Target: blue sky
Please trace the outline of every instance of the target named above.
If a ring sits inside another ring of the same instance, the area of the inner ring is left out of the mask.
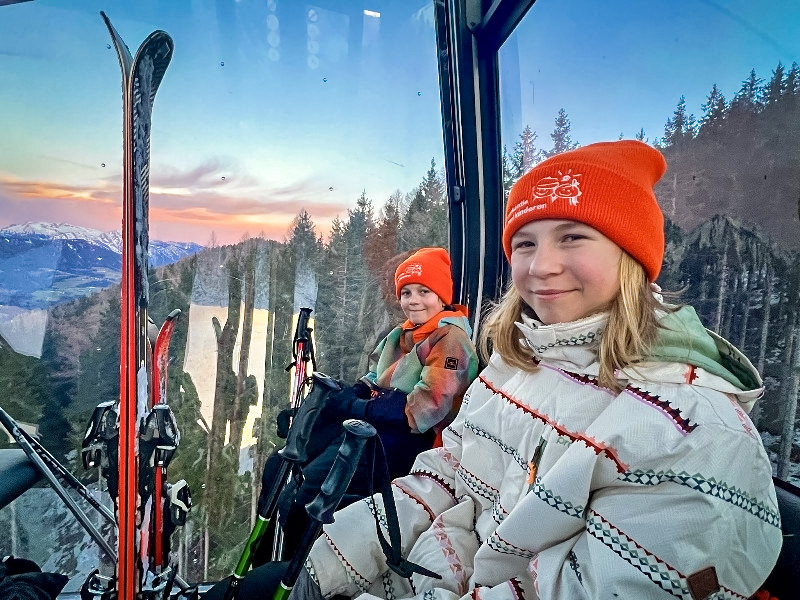
[[[431,2],[423,0],[300,1],[296,0],[231,0],[155,1],[36,0],[0,9],[0,226],[27,221],[63,221],[104,230],[120,228],[121,120],[119,66],[98,11],[104,9],[133,52],[153,29],[165,29],[175,40],[175,53],[155,101],[152,141],[151,232],[155,238],[207,242],[212,231],[220,242],[235,242],[247,233],[282,239],[293,216],[304,207],[325,234],[334,215],[343,216],[364,189],[378,209],[395,189],[407,193],[421,181],[433,157],[441,167],[443,153]],[[642,126],[650,140],[660,136],[682,93],[695,116],[714,82],[729,100],[753,67],[765,79],[780,59],[786,66],[799,57],[800,5],[797,1],[687,0],[680,2],[603,0],[538,0],[501,54],[503,136],[511,146],[525,123],[537,130],[541,146],[548,147],[556,111],[563,106],[572,120],[573,139],[583,144],[624,134],[631,138]]]
[[[501,53],[501,83],[504,88],[504,136],[508,138],[528,124],[538,133],[540,144],[547,148],[556,112],[563,106],[571,119],[574,140],[584,144],[605,139],[616,139],[620,133],[632,138],[641,127],[650,141],[663,136],[665,122],[673,113],[682,94],[686,97],[687,111],[701,118],[701,107],[715,82],[729,101],[754,67],[758,76],[768,80],[779,60],[788,68],[794,60],[800,62],[800,3],[795,0],[682,0],[676,3],[659,0],[537,0]]]

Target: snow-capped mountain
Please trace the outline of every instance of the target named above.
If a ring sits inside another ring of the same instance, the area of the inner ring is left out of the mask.
[[[97,230],[64,223],[27,222],[23,224],[15,224],[0,230],[0,235],[33,236],[41,236],[52,239],[82,239],[107,248],[118,253],[122,253],[122,240],[120,232],[114,231],[104,232]]]
[[[121,274],[121,258],[122,244],[119,232],[107,232],[66,224],[42,223],[25,223],[0,229],[0,306],[15,306],[28,309],[43,308],[93,292],[118,282]],[[149,245],[150,266],[155,267],[166,265],[197,252],[204,247],[194,243],[151,241]]]
[[[92,245],[107,249],[116,254],[122,254],[122,240],[121,233],[117,231],[104,232],[94,229],[64,223],[28,222],[23,224],[16,224],[0,229],[0,237],[12,236],[17,237],[33,237],[52,240],[82,240]],[[198,244],[181,242],[150,240],[149,256],[151,266],[156,267],[174,262],[185,256],[193,254],[203,248]]]
[[[54,240],[83,240],[93,245],[105,248],[117,254],[122,254],[122,237],[120,231],[110,231],[104,232],[94,229],[64,223],[29,222],[22,224],[15,224],[0,230],[0,237],[9,235],[19,237],[34,236]],[[185,256],[192,254],[204,248],[198,244],[182,242],[150,240],[150,265],[155,267],[174,262]]]

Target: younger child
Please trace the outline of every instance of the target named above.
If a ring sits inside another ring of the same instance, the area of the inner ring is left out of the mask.
[[[457,414],[463,395],[477,374],[478,362],[465,307],[453,304],[453,285],[449,255],[444,248],[422,248],[403,261],[396,269],[394,280],[396,294],[407,320],[392,330],[378,345],[369,360],[369,372],[357,383],[328,398],[328,403],[318,419],[335,428],[336,439],[327,438],[324,451],[303,466],[303,481],[290,507],[283,502],[283,523],[288,557],[305,527],[306,520],[304,506],[315,497],[335,458],[342,436],[340,423],[346,418],[360,418],[375,426],[385,450],[391,479],[407,474],[417,454],[441,443],[441,432]],[[369,463],[365,455],[348,490],[349,499],[369,495],[372,475]],[[314,445],[326,436],[320,431]]]

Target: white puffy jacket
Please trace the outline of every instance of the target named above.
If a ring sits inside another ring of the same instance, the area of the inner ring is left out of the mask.
[[[619,395],[597,385],[596,347],[607,317],[599,315],[573,323],[545,326],[528,319],[519,328],[540,362],[534,373],[508,367],[497,354],[467,392],[460,413],[443,435],[444,446],[419,455],[410,475],[392,483],[401,526],[404,554],[408,559],[442,575],[441,581],[415,575],[409,582],[388,570],[376,536],[372,509],[384,520],[381,498],[362,500],[338,512],[313,549],[307,565],[327,598],[335,594],[367,597],[445,599],[590,599],[747,598],[757,590],[775,564],[781,545],[780,519],[771,478],[771,466],[758,434],[746,413],[762,391],[760,378],[746,358],[724,340],[703,329],[692,308],[685,307],[660,319],[665,329],[651,360],[617,374],[625,388]]]

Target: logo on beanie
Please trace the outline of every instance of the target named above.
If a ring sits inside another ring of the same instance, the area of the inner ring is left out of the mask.
[[[406,278],[414,276],[422,276],[422,265],[419,263],[409,263],[406,267],[402,273],[397,276],[397,280],[400,281]]]
[[[582,174],[577,174],[573,175],[570,170],[565,173],[560,172],[558,177],[549,176],[541,178],[534,186],[533,191],[535,199],[540,200],[550,199],[551,204],[561,199],[568,200],[571,206],[578,206],[578,197],[582,195],[579,179]]]

